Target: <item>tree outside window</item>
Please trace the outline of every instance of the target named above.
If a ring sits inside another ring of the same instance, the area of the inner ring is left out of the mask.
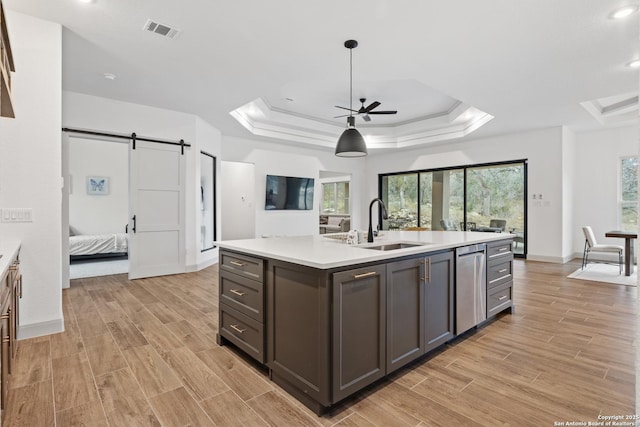
[[[322,214],[349,214],[349,181],[343,181],[339,182],[322,183]]]
[[[638,228],[637,222],[638,220],[637,212],[638,208],[638,157],[634,156],[630,157],[625,157],[621,159],[620,176],[620,204],[621,230],[628,231],[637,232]]]

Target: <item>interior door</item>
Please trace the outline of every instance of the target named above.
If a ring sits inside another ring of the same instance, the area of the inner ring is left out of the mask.
[[[181,154],[181,147],[173,145],[136,141],[131,143],[129,169],[130,179],[129,204],[130,210],[128,231],[129,239],[129,279],[181,273],[185,273],[185,156]]]

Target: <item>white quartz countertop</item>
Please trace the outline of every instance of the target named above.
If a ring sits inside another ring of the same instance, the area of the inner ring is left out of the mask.
[[[2,255],[0,258],[0,277],[4,276],[11,264],[16,258],[20,249],[21,243],[19,240],[6,239],[0,239],[0,255]]]
[[[356,245],[348,245],[340,240],[331,238],[326,235],[283,237],[273,237],[257,239],[230,240],[215,242],[219,247],[260,257],[275,259],[321,269],[328,269],[375,261],[385,260],[410,255],[437,251],[514,237],[507,233],[470,232],[466,231],[383,231],[380,236],[376,238],[374,243],[364,243]],[[424,245],[388,251],[366,249],[367,246],[396,243],[420,243]]]

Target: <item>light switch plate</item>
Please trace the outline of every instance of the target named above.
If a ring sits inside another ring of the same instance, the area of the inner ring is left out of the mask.
[[[1,221],[6,223],[9,222],[13,223],[20,222],[33,222],[33,215],[32,208],[3,208],[2,210]]]

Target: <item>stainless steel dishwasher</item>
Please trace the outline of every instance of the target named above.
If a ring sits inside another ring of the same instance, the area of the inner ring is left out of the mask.
[[[486,244],[478,244],[457,248],[456,252],[456,336],[479,324],[487,318],[486,301]]]

